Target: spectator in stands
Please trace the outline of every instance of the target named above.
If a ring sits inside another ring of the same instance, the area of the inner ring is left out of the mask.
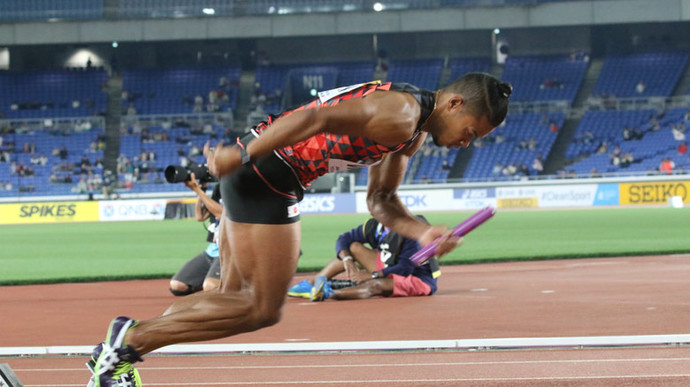
[[[184,182],[185,186],[194,191],[197,196],[195,211],[197,221],[202,222],[209,220],[208,231],[206,239],[209,244],[206,249],[190,260],[174,275],[169,284],[171,293],[176,296],[185,296],[200,291],[207,291],[215,289],[219,285],[221,272],[218,245],[217,244],[217,229],[219,220],[222,215],[223,209],[221,202],[220,183],[216,184],[210,197],[206,193],[206,184],[199,184],[192,172],[190,181]]]
[[[678,146],[677,151],[679,155],[684,155],[687,153],[688,149],[687,144],[686,142],[683,142]]]
[[[89,159],[86,155],[83,155],[80,162],[80,168],[83,170],[89,169],[91,167],[91,163]]]
[[[553,133],[559,132],[558,131],[558,126],[555,122],[551,122],[549,126],[549,130]]]
[[[626,168],[635,161],[634,158],[633,154],[629,152],[624,152],[626,153],[621,153],[620,158],[620,167],[622,168]]]
[[[201,154],[201,151],[196,144],[193,144],[190,149],[188,155],[191,159],[193,157]]]
[[[661,129],[661,126],[659,121],[657,117],[655,116],[653,117],[652,117],[650,126],[651,130],[651,131],[655,132]]]
[[[355,299],[365,299],[379,296],[392,297],[430,296],[437,290],[437,277],[441,274],[438,262],[435,258],[418,267],[409,259],[422,247],[416,240],[403,237],[384,226],[372,217],[363,224],[340,235],[336,242],[336,256],[311,280],[304,280],[291,287],[288,291],[288,296],[306,298],[312,301]],[[343,273],[347,276],[347,280],[333,280],[333,277]],[[418,217],[426,222],[423,216]]]
[[[645,84],[641,79],[637,84],[635,89],[638,94],[641,94],[645,92],[646,88],[646,86]]]
[[[636,140],[640,140],[644,137],[644,133],[642,130],[638,129],[634,129],[632,132],[632,136],[631,139]]]
[[[535,150],[537,146],[537,140],[532,137],[530,137],[528,141],[528,149],[531,150]]]
[[[451,167],[447,160],[444,159],[442,163],[441,169],[447,171],[451,169]]]
[[[684,121],[686,122],[690,122],[690,110],[689,110],[685,112],[684,117]],[[1,142],[0,144],[1,146]]]
[[[9,152],[4,150],[0,152],[0,162],[10,162],[11,160],[11,156]]]
[[[65,160],[67,159],[69,154],[67,149],[63,144],[59,149],[59,153],[58,155],[60,159]]]
[[[522,139],[516,149],[524,150],[528,148],[528,144],[526,140]]]
[[[517,169],[517,170],[516,174],[524,176],[528,176],[530,175],[530,171],[528,167],[524,164],[522,163],[518,163],[516,167]]]
[[[592,168],[590,172],[590,178],[598,178],[602,177],[601,173],[599,172],[597,168]]]
[[[105,198],[108,200],[115,191],[116,176],[114,176],[110,170],[104,170],[102,180],[99,174],[94,174],[94,185],[96,186],[100,185],[102,188],[102,192]]]
[[[492,176],[497,177],[500,175],[504,167],[503,166],[500,162],[498,162],[493,166],[492,171]]]
[[[81,174],[79,182],[73,187],[72,186],[71,192],[83,194],[87,193],[88,189],[87,183],[86,180],[86,176],[85,174]]]
[[[675,164],[671,159],[667,158],[663,158],[661,162],[659,168],[659,172],[663,174],[672,174],[675,167]]]
[[[607,145],[606,141],[602,141],[604,142],[601,142],[597,149],[596,153],[599,154],[603,154],[607,152]]]
[[[133,116],[137,114],[137,111],[134,105],[134,103],[130,102],[128,106],[126,114],[129,116]]]
[[[532,164],[532,168],[537,174],[541,174],[543,171],[543,166],[542,155],[540,152],[535,158]]]
[[[514,176],[517,171],[517,166],[513,163],[511,163],[503,168],[502,173],[503,176],[509,177]]]
[[[685,130],[680,130],[685,128],[677,125],[675,125],[671,128],[672,132],[673,138],[678,141],[684,141],[686,138],[684,131]]]
[[[630,140],[632,135],[630,130],[628,127],[624,127],[623,130],[622,134],[623,140],[627,141]]]

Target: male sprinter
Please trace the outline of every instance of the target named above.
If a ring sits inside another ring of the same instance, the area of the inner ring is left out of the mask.
[[[176,300],[161,317],[139,321],[120,316],[114,319],[108,328],[106,340],[95,348],[92,354],[95,365],[93,378],[97,386],[115,386],[122,380],[127,382],[141,356],[163,346],[179,343],[212,340],[260,329],[277,323],[297,264],[300,248],[301,231],[297,204],[303,196],[303,188],[325,173],[370,165],[367,204],[373,217],[401,235],[419,241],[422,246],[439,239],[438,255],[442,256],[457,246],[458,241],[445,226],[430,226],[408,212],[396,192],[405,172],[409,158],[421,147],[427,135],[431,135],[436,145],[448,147],[467,147],[474,138],[485,136],[502,123],[507,113],[512,87],[487,74],[469,73],[434,93],[408,84],[374,82],[345,87],[320,93],[318,99],[259,124],[234,146],[221,147],[214,152],[207,145],[204,150],[211,172],[222,179],[221,191],[225,209],[220,223],[219,242],[221,265],[221,283],[216,290],[198,293]]]

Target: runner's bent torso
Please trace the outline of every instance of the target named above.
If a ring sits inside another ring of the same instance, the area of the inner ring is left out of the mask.
[[[341,135],[326,132],[320,133],[296,144],[275,150],[275,154],[288,164],[295,173],[301,185],[305,187],[318,177],[330,172],[337,172],[357,168],[365,167],[376,163],[387,153],[398,151],[414,142],[420,134],[420,129],[433,110],[435,101],[434,93],[406,83],[388,83],[372,82],[363,84],[344,87],[319,93],[319,98],[295,109],[284,112],[278,116],[269,116],[268,120],[260,123],[253,129],[254,135],[259,136],[264,130],[270,130],[271,125],[282,117],[289,115],[296,111],[324,106],[333,106],[345,100],[364,98],[376,91],[394,91],[410,93],[421,106],[421,114],[414,133],[410,139],[394,146],[385,146],[363,136]]]

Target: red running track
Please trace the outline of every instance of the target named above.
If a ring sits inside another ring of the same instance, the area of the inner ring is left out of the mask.
[[[312,303],[289,299],[281,324],[260,331],[220,340],[213,343],[267,343],[404,340],[427,340],[690,334],[690,255],[665,256],[530,262],[444,267],[439,292],[434,297]],[[175,356],[151,355],[139,367],[146,386],[325,385],[479,385],[484,386],[555,385],[690,385],[690,349],[682,346],[657,348],[542,349],[499,351],[433,351],[316,353],[294,354],[276,353]],[[1,287],[3,317],[0,321],[0,347],[78,345],[93,345],[101,341],[110,318],[123,314],[136,318],[149,318],[163,311],[172,300],[164,280]],[[83,357],[56,356],[21,358],[1,357],[0,362],[8,362],[26,386],[84,386],[88,377]]]

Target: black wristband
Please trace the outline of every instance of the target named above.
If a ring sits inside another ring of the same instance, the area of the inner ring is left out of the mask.
[[[239,150],[240,148],[241,161],[241,165],[243,165],[247,164],[251,162],[251,157],[247,152],[245,147],[238,145]]]

